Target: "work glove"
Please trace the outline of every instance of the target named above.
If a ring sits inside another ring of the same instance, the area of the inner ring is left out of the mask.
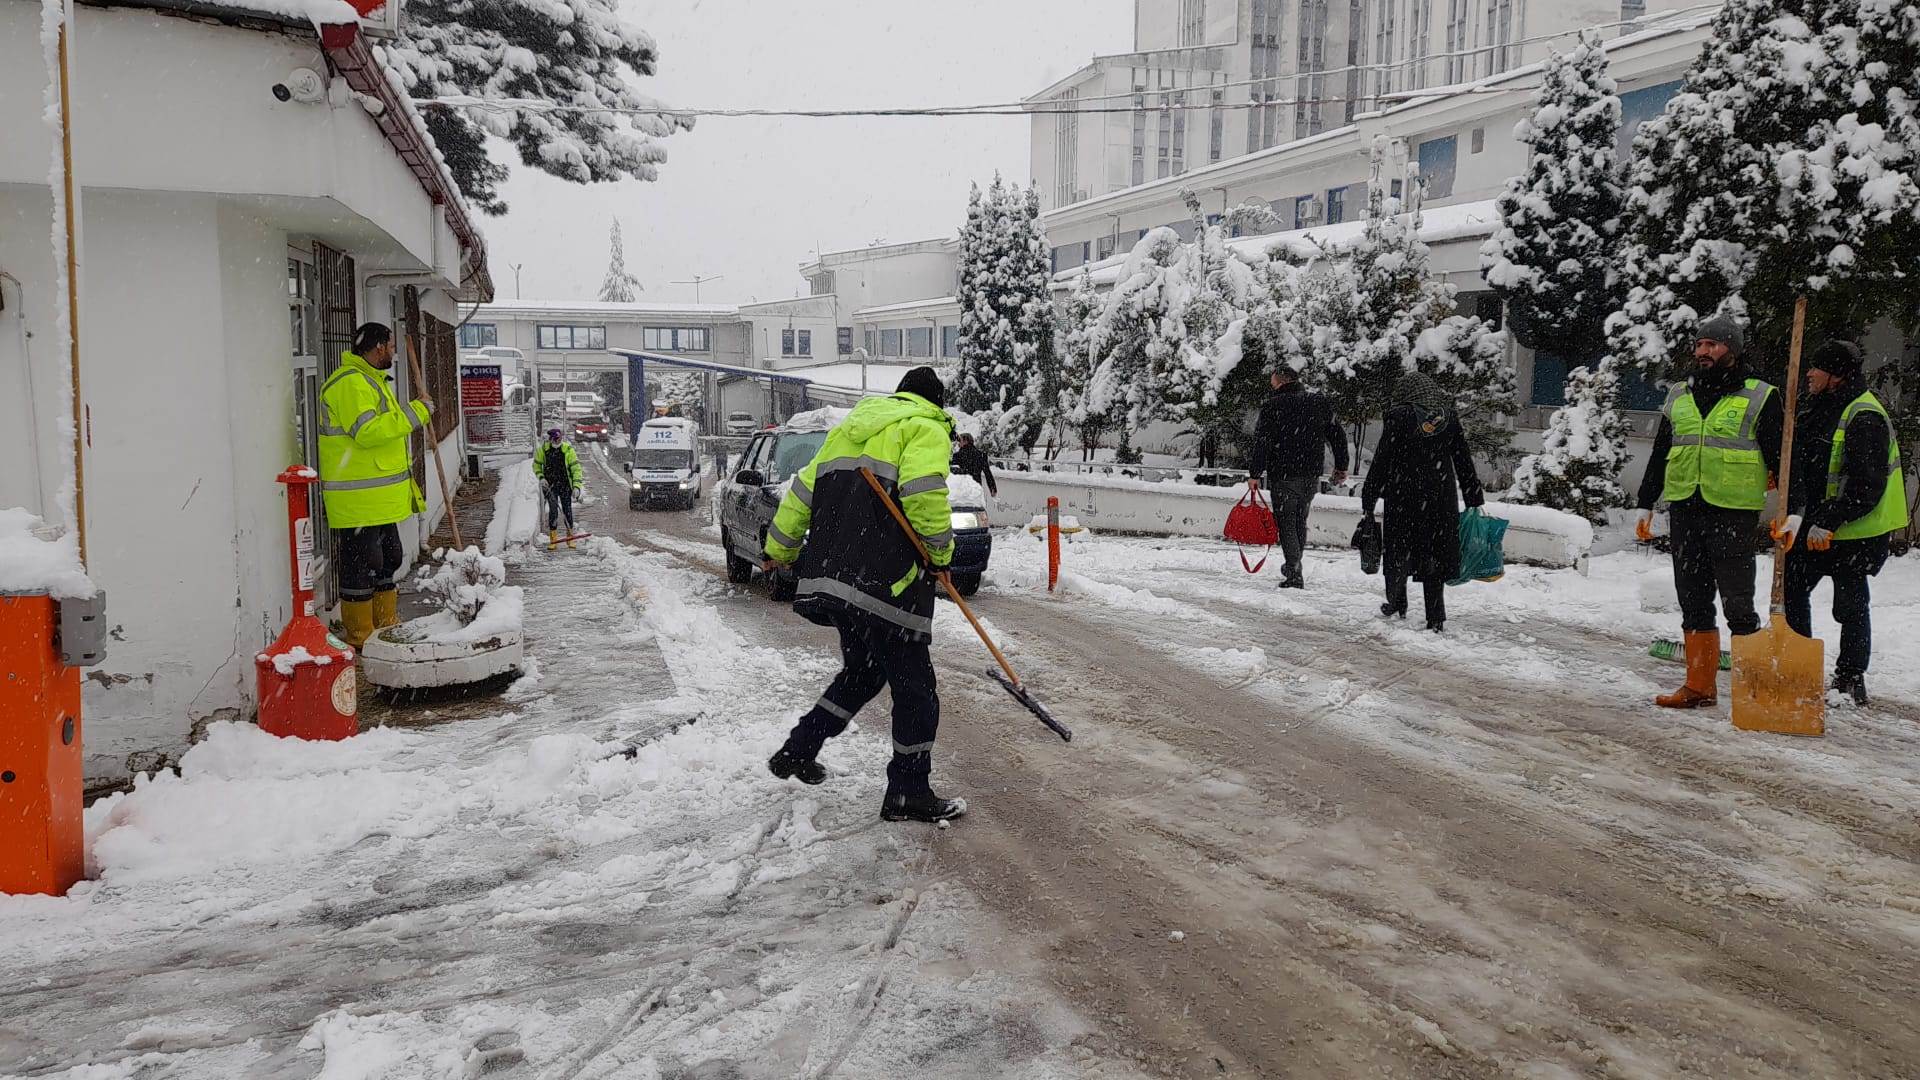
[[[1774,525],[1771,530],[1771,534],[1776,543],[1789,550],[1793,547],[1795,540],[1801,529],[1803,518],[1801,514],[1792,514]]]
[[[1653,511],[1649,509],[1642,509],[1639,513],[1635,526],[1635,534],[1637,539],[1643,542],[1651,542],[1654,537],[1652,526],[1653,520]]]
[[[1812,551],[1826,551],[1830,549],[1834,540],[1834,531],[1817,526],[1807,529],[1805,546]]]

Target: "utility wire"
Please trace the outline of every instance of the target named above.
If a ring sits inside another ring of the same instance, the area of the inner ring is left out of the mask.
[[[1348,97],[1300,97],[1240,102],[1202,102],[1092,108],[1080,107],[1087,103],[1275,84],[1285,80],[1304,80],[1353,73],[1401,71],[1413,65],[1484,54],[1554,40],[1580,31],[1564,31],[1518,38],[1511,41],[1385,62],[1360,64],[1183,87],[1150,89],[1035,102],[1031,100],[955,106],[829,109],[628,107],[594,104],[576,105],[529,98],[478,98],[467,95],[445,95],[414,99],[415,105],[500,112],[581,113],[736,118],[767,117],[812,118],[867,117],[929,117],[1129,114],[1141,111],[1194,112],[1215,109],[1249,109],[1283,105],[1340,105],[1356,99]],[[1497,94],[1532,93],[1533,87],[1493,87],[1477,85],[1477,81],[1362,95],[1359,100],[1375,99],[1382,105],[1396,105],[1423,97],[1453,94]],[[1714,1],[1648,17],[1595,24],[1586,28],[1595,30],[1637,25],[1646,30],[1674,28],[1722,4]],[[1503,72],[1481,77],[1490,80],[1511,72]]]

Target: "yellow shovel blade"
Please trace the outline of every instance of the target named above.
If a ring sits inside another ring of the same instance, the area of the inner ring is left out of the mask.
[[[1824,642],[1794,633],[1777,613],[1768,627],[1754,634],[1732,637],[1732,722],[1737,729],[1803,736],[1824,735],[1825,689]]]

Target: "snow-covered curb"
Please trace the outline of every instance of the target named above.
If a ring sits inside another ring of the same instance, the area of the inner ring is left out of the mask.
[[[540,511],[539,483],[530,465],[531,458],[523,456],[501,466],[492,511],[484,542],[484,552],[488,555],[499,555],[508,549],[529,544],[538,530]]]
[[[1063,513],[1071,511],[1084,526],[1107,531],[1220,538],[1229,508],[1244,496],[1244,486],[1218,487],[1102,476],[1000,473],[992,509],[1000,520],[1020,520],[1045,512],[1047,497],[1058,497]],[[1593,545],[1592,526],[1583,518],[1542,507],[1489,502],[1484,512],[1509,521],[1504,548],[1509,561],[1556,568],[1581,567]],[[1308,544],[1320,547],[1347,548],[1361,516],[1359,498],[1323,494],[1316,496],[1309,520]]]

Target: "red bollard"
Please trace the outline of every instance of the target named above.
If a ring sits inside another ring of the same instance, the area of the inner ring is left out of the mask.
[[[1058,578],[1060,566],[1060,558],[1059,501],[1057,497],[1049,497],[1047,501],[1047,539],[1049,564],[1048,587],[1050,592],[1054,591]]]
[[[293,614],[279,638],[256,657],[259,728],[271,734],[309,739],[341,740],[357,735],[357,685],[353,650],[332,637],[314,613],[313,564],[316,539],[309,509],[309,487],[318,482],[317,472],[307,466],[291,466],[276,479],[287,486],[292,579]]]
[[[48,595],[0,596],[0,708],[0,810],[0,894],[40,893],[62,895],[84,875],[83,782],[80,669],[64,664],[55,643],[58,605]]]

